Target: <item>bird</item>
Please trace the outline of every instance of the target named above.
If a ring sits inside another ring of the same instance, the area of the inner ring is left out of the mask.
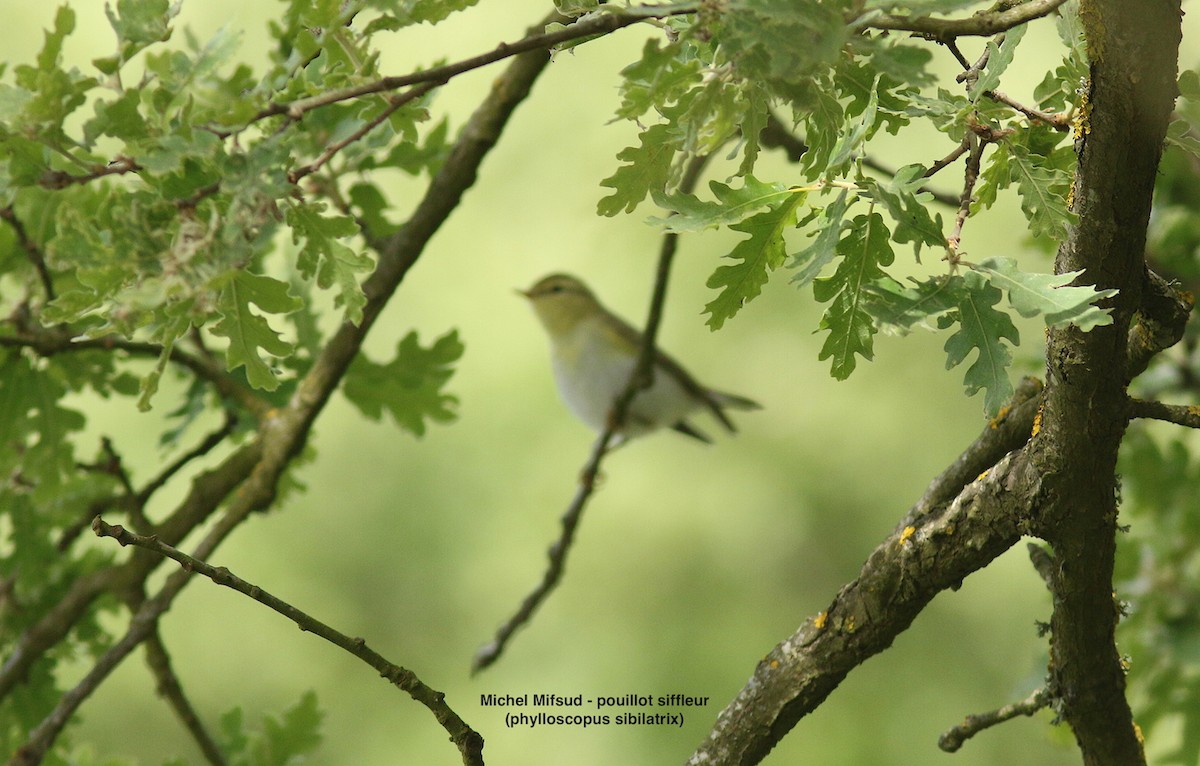
[[[517,291],[531,302],[532,308],[549,336],[553,372],[561,399],[576,417],[600,434],[606,430],[613,405],[626,386],[639,356],[643,334],[604,307],[581,279],[559,272],[542,277],[530,289]],[[698,410],[708,410],[730,433],[737,431],[725,409],[753,410],[762,407],[752,399],[707,388],[696,381],[679,363],[663,352],[656,349],[649,388],[639,391],[629,405],[623,425],[616,433],[618,444],[666,426],[708,444],[712,439],[689,423],[686,418]]]

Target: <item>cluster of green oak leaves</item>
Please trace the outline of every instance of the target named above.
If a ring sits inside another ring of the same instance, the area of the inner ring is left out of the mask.
[[[83,67],[63,64],[63,43],[76,29],[72,8],[60,6],[36,60],[0,68],[0,579],[12,590],[0,611],[0,655],[62,595],[69,583],[106,562],[109,553],[62,543],[91,507],[122,492],[103,445],[76,443],[86,420],[70,398],[85,391],[167,409],[164,447],[181,446],[215,410],[237,409],[238,397],[219,396],[193,367],[172,364],[177,348],[238,375],[239,383],[271,402],[284,402],[327,338],[330,319],[358,323],[366,303],[361,283],[373,268],[372,246],[396,231],[408,211],[396,209],[380,179],[397,172],[422,177],[437,172],[457,129],[435,115],[436,89],[400,104],[387,92],[328,98],[395,73],[379,71],[377,50],[396,29],[469,11],[475,0],[294,0],[279,3],[271,65],[263,72],[238,63],[239,36],[229,29],[202,41],[173,26],[180,5],[166,0],[119,0],[109,10],[114,52]],[[622,151],[597,197],[605,217],[656,204],[654,224],[679,233],[726,227],[743,236],[709,280],[708,324],[715,329],[732,319],[778,269],[825,306],[821,356],[840,379],[873,354],[874,335],[926,326],[946,333],[947,366],[964,364],[967,392],[985,391],[985,410],[996,412],[1011,394],[1011,347],[1020,340],[1011,313],[1089,328],[1110,320],[1095,303],[1108,294],[1006,255],[972,262],[957,248],[961,214],[981,214],[1002,194],[1016,193],[1033,236],[1052,248],[1068,229],[1075,137],[1087,128],[1086,63],[1078,21],[1069,2],[1054,17],[1064,57],[1036,88],[1033,110],[1062,120],[1035,119],[994,97],[1026,31],[1020,26],[987,43],[987,60],[962,82],[941,83],[929,70],[935,42],[871,27],[880,14],[963,14],[987,7],[973,0],[708,0],[642,6],[556,0],[566,25],[594,14],[640,14],[650,31],[640,58],[625,68],[615,115],[641,125],[638,143]],[[455,401],[444,389],[463,347],[453,332],[425,346],[411,333],[386,363],[357,360],[340,391],[375,420],[387,410],[401,427],[420,435],[428,422],[452,419]],[[1135,438],[1127,492],[1154,495],[1159,524],[1180,526],[1171,546],[1145,535],[1124,568],[1129,581],[1142,582],[1149,556],[1163,573],[1195,570],[1200,521],[1186,513],[1186,479],[1200,480],[1185,443]],[[1200,608],[1195,590],[1152,582],[1142,589],[1150,614],[1130,641],[1161,658],[1153,677],[1187,699],[1200,699],[1200,678],[1181,672],[1200,655]],[[868,163],[872,138],[916,122],[933,127],[980,165],[965,212],[932,203],[924,166],[913,163],[885,173]],[[1152,236],[1160,262],[1184,279],[1199,276],[1194,157],[1172,153]],[[10,753],[59,697],[53,666],[66,656],[48,656],[0,707],[0,747]],[[766,179],[754,175],[764,139],[777,124],[804,146],[788,178]],[[737,172],[696,195],[677,188],[692,156],[734,153]],[[291,730],[276,721],[253,743],[235,714],[222,723],[230,748],[256,764],[272,733]],[[899,251],[948,263],[935,276],[904,280],[888,275]],[[112,639],[95,619],[73,634],[79,652],[95,652]],[[305,702],[287,718],[299,732],[281,740],[303,742],[318,718]],[[1179,710],[1178,699],[1147,692],[1141,720]],[[1183,108],[1171,142],[1189,152],[1200,148]],[[1188,384],[1183,363],[1155,378],[1161,391]],[[1200,721],[1192,717],[1182,757],[1200,751]],[[176,400],[160,401],[164,374],[184,380]],[[1185,74],[1184,96],[1200,96],[1200,82]]]

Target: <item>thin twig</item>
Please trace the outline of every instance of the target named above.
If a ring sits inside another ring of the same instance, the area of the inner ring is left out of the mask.
[[[456,76],[525,52],[548,49],[563,43],[610,33],[639,22],[651,19],[695,13],[697,8],[689,4],[656,8],[652,6],[593,16],[574,22],[560,30],[529,35],[512,43],[502,43],[492,51],[455,62],[406,75],[385,77],[374,81],[289,102],[273,102],[249,119],[247,126],[269,117],[283,115],[292,121],[298,121],[307,111],[367,95],[391,91],[422,83],[442,84]]]
[[[938,41],[947,41],[957,37],[972,36],[991,36],[1050,14],[1063,4],[1066,0],[1030,0],[1017,6],[997,11],[979,13],[968,17],[955,19],[943,19],[924,15],[904,16],[888,14],[870,13],[850,25],[853,32],[869,28],[884,30],[907,31]]]
[[[427,686],[411,671],[391,662],[367,646],[365,640],[347,635],[254,585],[238,577],[224,567],[214,567],[201,560],[162,543],[154,537],[133,534],[119,525],[109,525],[98,516],[91,525],[97,536],[113,538],[123,546],[132,545],[163,555],[179,563],[185,576],[193,572],[203,575],[217,584],[230,588],[251,598],[294,622],[302,631],[311,633],[335,645],[366,663],[383,677],[429,709],[438,721],[456,743],[466,740],[472,743],[472,756],[463,751],[465,764],[482,764],[483,738],[472,729],[445,703],[443,694]]]
[[[982,154],[987,142],[981,141],[975,133],[968,133],[967,140],[970,146],[964,177],[963,191],[960,197],[959,207],[952,232],[947,239],[947,258],[953,267],[959,262],[961,237],[965,222],[970,213],[970,208],[974,198],[974,188],[980,175]]]
[[[58,329],[41,329],[13,335],[0,335],[0,346],[28,347],[46,358],[61,353],[96,350],[111,351],[115,349],[141,356],[161,357],[165,348],[160,344],[122,339],[110,336],[98,338],[73,338]],[[174,344],[168,352],[171,361],[184,367],[214,386],[221,397],[242,407],[260,419],[265,415],[270,405],[220,370],[217,365]]]
[[[1065,132],[1071,129],[1072,125],[1071,115],[1067,113],[1052,113],[1022,104],[1004,93],[996,90],[987,90],[983,95],[999,103],[1006,105],[1024,115],[1031,121],[1044,123],[1060,132]]]
[[[942,734],[938,742],[939,748],[946,752],[956,752],[966,740],[986,729],[1021,715],[1030,716],[1050,705],[1053,696],[1043,687],[1036,690],[1025,699],[986,713],[967,716],[963,722]]]
[[[39,178],[38,183],[42,187],[53,190],[59,190],[74,185],[81,185],[108,176],[140,171],[142,167],[132,158],[124,156],[119,156],[106,164],[93,166],[89,172],[79,175],[70,174],[63,171],[47,171]]]
[[[926,170],[923,177],[929,178],[955,162],[970,149],[970,138],[968,136],[951,152],[943,158],[933,163],[930,168]],[[958,206],[960,199],[951,198],[953,206]]]
[[[29,236],[26,228],[11,205],[0,208],[0,218],[8,222],[13,228],[19,244],[36,271],[42,284],[43,289],[47,301],[53,301],[56,295],[52,280],[43,254],[40,248]]]
[[[65,528],[56,545],[60,552],[67,550],[98,514],[111,509],[126,510],[140,515],[152,496],[173,476],[189,463],[211,452],[231,434],[237,425],[237,416],[227,409],[223,424],[204,438],[198,445],[182,455],[164,469],[139,490],[128,489],[124,495],[101,498],[91,502],[80,518]],[[152,531],[154,526],[147,521],[140,521],[146,531]]]
[[[184,726],[191,735],[207,761],[212,766],[226,766],[227,762],[219,747],[205,726],[185,693],[172,665],[170,657],[156,627],[145,643],[146,661],[156,679],[158,692],[167,700]]]
[[[808,149],[807,144],[788,129],[773,112],[769,112],[767,122],[761,134],[760,140],[764,147],[783,149],[791,162],[798,162]],[[868,156],[862,156],[860,160],[864,166],[889,177],[894,177],[897,171]],[[925,187],[920,190],[931,194],[936,202],[951,207],[957,207],[958,197]],[[926,177],[933,175],[927,171]]]
[[[630,404],[637,394],[652,383],[651,368],[655,353],[655,338],[661,321],[670,269],[678,244],[678,233],[669,232],[663,237],[652,296],[638,357],[626,386],[614,402],[604,430],[593,444],[589,457],[582,470],[574,497],[561,518],[561,534],[548,551],[548,565],[538,585],[527,595],[518,608],[498,629],[494,637],[477,651],[472,661],[472,672],[478,672],[497,662],[515,632],[529,621],[540,606],[557,586],[565,569],[566,560],[587,503],[594,491],[601,464],[624,421]],[[679,186],[681,191],[691,192],[711,155],[693,157]]]
[[[1169,404],[1157,401],[1149,401],[1138,399],[1130,399],[1130,418],[1141,418],[1161,420],[1190,428],[1200,428],[1200,406],[1194,405],[1181,405]]]
[[[320,169],[341,150],[362,138],[400,108],[445,83],[445,80],[421,84],[400,96],[391,96],[387,98],[388,104],[378,115],[345,138],[328,146],[318,159],[306,165],[294,169],[288,173],[288,180],[293,184],[308,175]]]

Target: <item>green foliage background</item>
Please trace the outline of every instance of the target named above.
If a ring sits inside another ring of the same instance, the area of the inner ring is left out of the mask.
[[[592,438],[556,401],[540,328],[512,291],[555,269],[584,275],[610,306],[634,321],[643,317],[660,235],[641,221],[652,209],[610,219],[594,215],[619,151],[636,140],[630,123],[607,124],[617,104],[618,70],[640,55],[645,34],[636,30],[560,53],[483,168],[480,180],[408,277],[365,349],[375,376],[415,328],[424,347],[454,330],[466,349],[447,388],[458,399],[456,423],[430,426],[421,440],[336,398],[318,421],[311,459],[295,476],[308,488],[288,493],[277,511],[252,520],[212,560],[411,667],[485,737],[489,764],[681,763],[750,674],[755,656],[823,607],[936,474],[984,427],[979,400],[963,398],[961,371],[946,372],[942,336],[876,337],[875,359],[844,382],[832,381],[816,327],[823,308],[778,278],[715,335],[704,326],[716,293],[704,283],[740,237],[726,232],[684,235],[660,342],[709,384],[753,397],[767,410],[738,418],[741,433],[710,448],[665,433],[614,454],[560,589],[496,667],[473,679],[467,672],[472,653],[535,582]],[[1018,550],[939,599],[889,651],[854,674],[765,763],[906,764],[942,759],[966,766],[1074,763],[1068,733],[1047,728],[1048,713],[987,731],[953,757],[936,753],[936,736],[962,717],[1024,696],[1040,682],[1045,662],[1034,622],[1049,616],[1049,599],[1039,579]],[[185,686],[209,723],[238,706],[252,728],[315,691],[323,713],[323,743],[306,763],[455,763],[458,757],[426,712],[354,660],[235,593],[196,581],[163,621],[163,632]],[[139,662],[128,662],[85,707],[71,740],[95,749],[97,763],[124,756],[146,763],[199,759]],[[504,729],[502,711],[478,707],[481,692],[708,695],[710,706],[690,712],[685,729]],[[499,40],[515,40],[546,8],[542,1],[492,0],[433,28],[424,25],[399,32],[381,62],[385,73],[490,49]],[[138,480],[156,473],[163,414],[184,384],[165,374],[152,412],[140,416],[132,398],[77,397],[73,404],[89,417],[77,450],[86,456],[108,435]],[[205,40],[223,25],[244,35],[231,60],[262,66],[266,26],[283,4],[209,0],[185,4],[176,24]],[[994,213],[967,224],[973,260],[1018,256],[1028,268],[1049,269],[1048,257],[1027,241],[1020,199],[1001,192]],[[7,12],[6,62],[32,61],[53,18],[52,7],[16,3]],[[80,3],[78,32],[66,40],[65,57],[79,65],[112,52],[111,34],[100,3]],[[878,158],[896,165],[939,159],[950,148],[916,126],[880,140]],[[456,129],[495,75],[487,68],[454,80],[435,100]],[[1036,84],[1048,63],[1035,61],[1036,35],[1056,41],[1051,24],[1035,25],[1005,80],[1009,91]],[[1037,371],[1041,322],[1021,320],[1016,370]],[[893,275],[941,273],[936,256],[916,265],[908,248],[898,248]],[[420,183],[396,174],[387,185],[401,193],[393,222],[421,192]],[[787,178],[793,171],[765,149],[759,165]],[[187,489],[179,480],[157,502],[166,507]],[[1168,728],[1150,750],[1175,746]],[[952,81],[954,61],[934,51]],[[710,174],[719,180],[737,168],[729,163]]]

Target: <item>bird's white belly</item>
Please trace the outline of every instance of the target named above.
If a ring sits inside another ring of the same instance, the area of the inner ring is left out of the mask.
[[[611,344],[602,333],[578,332],[564,339],[554,356],[553,369],[560,396],[573,414],[597,432],[604,431],[613,404],[627,384],[636,360],[626,349]],[[698,406],[698,402],[664,371],[659,369],[650,388],[639,393],[632,403],[622,432],[628,437],[636,436],[663,426],[673,425]]]

